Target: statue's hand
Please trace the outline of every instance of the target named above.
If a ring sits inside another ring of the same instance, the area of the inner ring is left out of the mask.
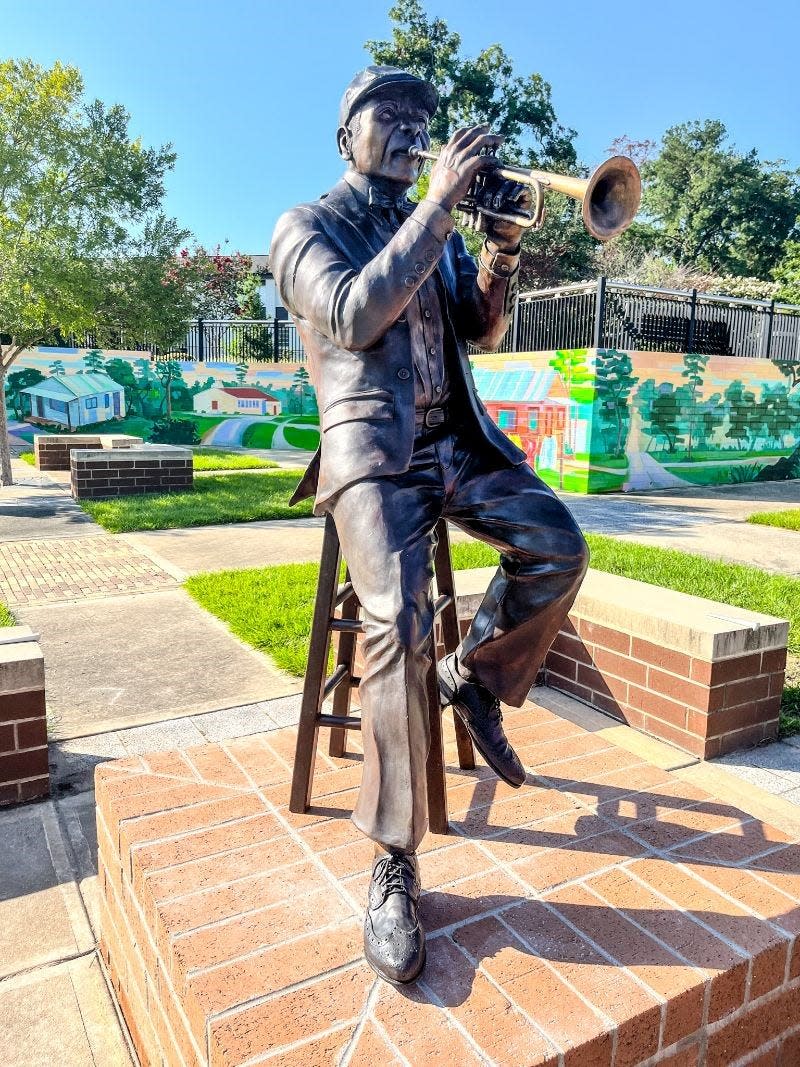
[[[510,180],[490,183],[484,198],[485,206],[508,215],[513,211],[530,212],[532,205],[532,192],[529,186]],[[485,233],[487,240],[493,244],[497,252],[514,253],[519,247],[525,227],[517,225],[510,221],[499,220],[479,214],[476,228]]]
[[[462,200],[480,171],[494,165],[493,157],[480,154],[485,150],[494,150],[503,142],[503,137],[489,133],[487,124],[457,130],[442,151],[431,172],[428,191],[425,199],[436,204],[449,212]]]

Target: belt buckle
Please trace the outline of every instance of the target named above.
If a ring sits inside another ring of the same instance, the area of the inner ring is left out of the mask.
[[[431,429],[441,426],[446,420],[446,414],[444,408],[440,407],[434,407],[426,410],[423,424],[427,428]]]

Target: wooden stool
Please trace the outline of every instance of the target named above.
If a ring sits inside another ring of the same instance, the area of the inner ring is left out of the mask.
[[[353,674],[357,635],[364,630],[359,615],[361,606],[346,570],[344,583],[339,585],[341,549],[333,518],[326,516],[322,553],[298,731],[289,810],[296,813],[305,813],[311,802],[319,726],[331,727],[329,750],[331,756],[342,757],[346,749],[346,730],[361,730],[361,717],[351,714],[351,693],[361,680]],[[442,717],[435,666],[435,648],[431,648],[434,668],[429,672],[428,691],[431,742],[427,763],[427,782],[429,823],[431,831],[443,834],[449,832],[442,732]],[[448,533],[445,519],[440,519],[436,526],[437,546],[434,558],[434,572],[437,596],[434,605],[434,616],[440,618],[445,654],[454,652],[460,640]],[[459,762],[461,769],[474,769],[474,753],[471,739],[459,717],[454,715]],[[330,677],[326,677],[332,631],[339,635],[335,667]],[[332,714],[322,713],[323,701],[334,693]]]

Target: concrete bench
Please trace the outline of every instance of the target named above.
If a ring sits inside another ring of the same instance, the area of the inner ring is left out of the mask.
[[[70,454],[74,449],[126,449],[143,444],[142,437],[120,434],[51,434],[37,434],[34,440],[35,466],[41,471],[70,471]]]
[[[46,723],[43,655],[35,634],[27,625],[0,628],[0,806],[48,796],[50,789]]]
[[[178,491],[193,488],[193,456],[190,449],[171,445],[146,445],[140,443],[125,450],[83,449],[72,451],[70,456],[71,488],[73,497],[77,499],[95,499],[137,494]]]
[[[675,745],[701,758],[710,758],[776,737],[784,679],[789,624],[784,620],[590,569],[566,622],[552,646],[543,667],[546,685],[564,692],[644,732]],[[460,624],[464,633],[480,603],[493,568],[456,572]]]

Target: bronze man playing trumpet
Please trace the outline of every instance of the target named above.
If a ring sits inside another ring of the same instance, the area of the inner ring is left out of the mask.
[[[347,168],[342,180],[317,202],[298,206],[280,217],[269,255],[276,282],[305,346],[321,414],[321,449],[294,498],[316,494],[315,512],[332,514],[365,622],[361,690],[364,773],[353,820],[376,844],[364,929],[366,958],[379,975],[394,983],[414,980],[425,963],[424,935],[416,913],[420,886],[415,851],[427,829],[426,764],[429,736],[426,682],[430,661],[433,530],[440,516],[499,549],[502,562],[457,653],[437,665],[442,702],[453,705],[486,761],[503,780],[519,787],[526,773],[503,731],[500,701],[520,707],[583,578],[589,560],[585,540],[568,510],[527,465],[523,454],[492,422],[476,393],[467,356],[467,342],[494,351],[507,329],[516,299],[521,225],[531,210],[531,191],[511,176],[489,184],[492,202],[510,204],[511,217],[480,216],[485,239],[478,263],[469,255],[451,214],[498,164],[489,154],[502,141],[483,125],[456,131],[432,169],[427,196],[416,206],[406,199],[430,147],[427,126],[438,100],[431,84],[397,68],[376,66],[356,74],[341,100],[337,141]]]

